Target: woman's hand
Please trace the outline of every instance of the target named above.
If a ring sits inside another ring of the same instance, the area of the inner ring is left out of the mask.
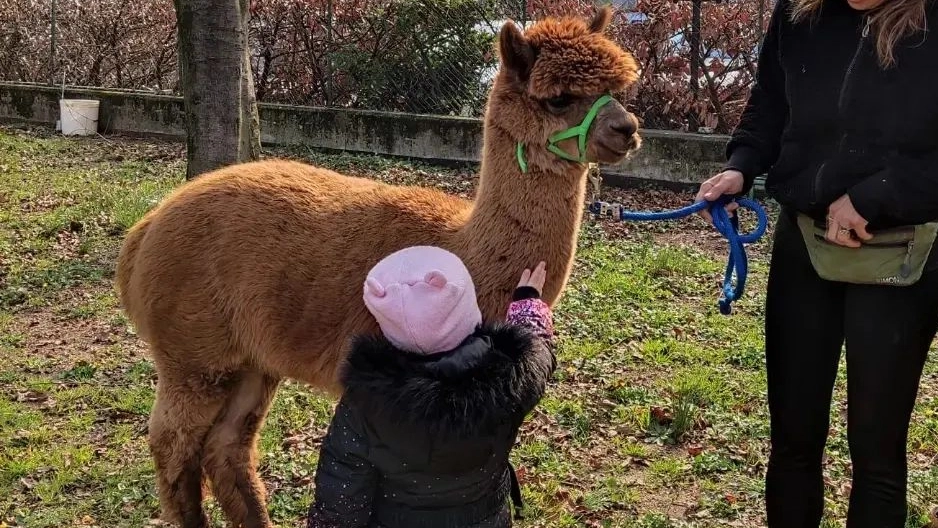
[[[527,286],[536,289],[539,295],[542,293],[546,278],[546,263],[542,260],[532,272],[530,269],[525,269],[517,286],[519,288]]]
[[[855,248],[861,246],[861,241],[871,239],[872,235],[867,232],[866,227],[868,223],[855,209],[848,195],[844,195],[830,205],[827,220],[827,228],[826,239],[831,242],[842,246]]]
[[[745,179],[742,173],[736,170],[731,169],[722,172],[702,183],[699,191],[696,196],[695,201],[702,201],[700,200],[713,201],[723,195],[740,193],[743,188]],[[711,216],[707,210],[703,210],[698,214],[710,223],[713,221]],[[734,202],[730,202],[725,208],[727,212],[731,212],[738,208],[738,204]]]

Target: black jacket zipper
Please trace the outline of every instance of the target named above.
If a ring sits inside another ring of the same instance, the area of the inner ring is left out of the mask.
[[[871,19],[865,15],[864,18],[864,26],[854,54],[844,76],[840,92],[838,103],[838,109],[843,112],[846,102],[847,90],[852,72],[855,67],[870,31]]]
[[[863,16],[864,25],[853,56],[844,75],[839,95],[838,104],[838,111],[842,115],[847,102],[848,86],[850,83],[850,78],[862,51],[865,43],[870,31],[871,19],[866,15]],[[816,204],[820,202],[822,194],[822,181],[824,164],[821,164],[815,177],[814,182],[814,203]]]

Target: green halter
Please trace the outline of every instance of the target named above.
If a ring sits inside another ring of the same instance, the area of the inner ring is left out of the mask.
[[[549,137],[547,147],[550,152],[563,159],[582,163],[586,161],[586,142],[590,127],[602,107],[613,100],[612,95],[606,94],[597,99],[593,104],[580,124],[562,131],[555,133]],[[559,147],[556,143],[573,137],[578,137],[578,156],[572,156]],[[516,150],[517,160],[523,174],[528,172],[528,166],[524,154],[524,143],[518,142]]]

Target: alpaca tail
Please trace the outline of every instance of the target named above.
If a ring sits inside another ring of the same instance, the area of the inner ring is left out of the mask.
[[[128,230],[120,250],[117,261],[115,282],[122,308],[133,323],[138,326],[137,330],[140,335],[138,312],[137,294],[131,290],[130,284],[134,275],[135,266],[139,249],[152,221],[152,214],[148,213]]]

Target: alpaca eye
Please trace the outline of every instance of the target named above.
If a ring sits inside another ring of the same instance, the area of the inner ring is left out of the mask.
[[[567,109],[573,103],[573,98],[568,94],[562,94],[559,96],[553,97],[544,101],[550,111],[555,112],[561,112]]]

